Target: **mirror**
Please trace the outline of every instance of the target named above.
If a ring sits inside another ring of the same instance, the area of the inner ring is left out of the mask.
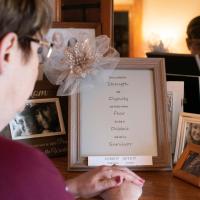
[[[199,0],[186,0],[182,1],[178,0],[169,1],[163,0],[114,0],[114,12],[115,20],[114,18],[115,46],[123,57],[125,52],[129,52],[124,56],[137,57],[144,57],[146,52],[152,50],[156,48],[160,51],[178,53],[189,53],[185,42],[187,25],[189,21],[200,13]],[[121,26],[121,32],[123,33],[117,34],[120,30],[119,25]],[[119,16],[124,16],[119,19]],[[125,14],[128,17],[124,17]],[[121,47],[119,45],[121,41]],[[127,41],[125,40],[127,36]]]

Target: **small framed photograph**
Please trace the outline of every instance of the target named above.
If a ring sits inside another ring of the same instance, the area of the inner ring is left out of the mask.
[[[65,48],[74,45],[77,41],[78,38],[88,38],[95,43],[95,37],[101,34],[101,24],[99,23],[87,23],[67,22],[54,22],[52,27],[44,37],[47,41],[52,42],[54,43],[53,50],[51,56],[51,61],[50,65],[52,66],[59,65],[60,62],[62,62]],[[43,80],[44,78],[43,71],[47,64],[47,69],[50,63],[46,64],[45,61],[46,57],[46,53],[45,49],[41,54],[39,62],[40,62],[39,67],[38,80]]]
[[[9,124],[11,132],[12,139],[15,140],[23,139],[38,138],[50,136],[62,135],[65,134],[65,130],[61,111],[59,100],[58,98],[50,98],[48,99],[40,99],[28,100],[23,111],[17,114],[15,117]]]
[[[76,42],[78,38],[84,38],[84,36],[94,41],[95,37],[101,34],[101,24],[99,23],[95,23],[67,22],[54,22],[51,29],[48,32],[46,36],[45,36],[47,40],[53,42],[54,44],[54,49],[60,49],[67,46],[72,45]]]
[[[70,96],[69,99],[69,118],[69,123],[68,166],[68,170],[87,170],[92,167],[100,165],[115,165],[127,166],[135,170],[158,170],[171,169],[171,158],[169,137],[168,133],[167,112],[167,97],[164,64],[163,59],[158,59],[146,58],[142,59],[128,58],[121,58],[117,68],[112,72],[108,69],[105,70],[105,76],[106,80],[103,84],[97,80],[93,80],[92,85],[96,85],[94,89]]]
[[[174,158],[174,162],[178,162],[177,161],[182,153],[186,146],[191,143],[195,144],[200,145],[200,115],[198,114],[188,113],[182,112],[179,117],[179,121],[178,125],[177,136],[175,152]]]
[[[54,22],[51,29],[48,32],[45,36],[46,39],[54,43],[54,48],[55,50],[59,49],[58,50],[67,46],[74,40],[74,42],[78,40],[76,39],[79,38],[86,36],[91,39],[95,39],[95,35],[96,36],[101,34],[101,24],[99,23],[91,23],[71,22]]]
[[[179,178],[196,186],[200,187],[200,146],[195,144],[190,143],[187,146],[184,150],[181,156],[173,170],[173,175]]]

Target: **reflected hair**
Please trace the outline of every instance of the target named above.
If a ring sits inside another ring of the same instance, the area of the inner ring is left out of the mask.
[[[193,18],[189,23],[187,27],[187,35],[188,39],[200,39],[200,16],[196,16],[198,17]]]
[[[52,11],[50,6],[47,0],[1,0],[0,13],[0,41],[2,40],[4,36],[10,32],[12,32],[16,33],[18,37],[19,45],[25,55],[28,56],[30,55],[30,40],[27,39],[27,36],[31,37],[37,34],[43,35],[47,32],[51,25],[52,19]]]

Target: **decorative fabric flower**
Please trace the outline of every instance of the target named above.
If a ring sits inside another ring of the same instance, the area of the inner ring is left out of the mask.
[[[62,49],[53,49],[52,55],[44,64],[44,71],[49,81],[53,84],[60,86],[57,92],[57,96],[65,96],[74,94],[89,88],[94,88],[95,86],[92,80],[95,79],[101,79],[102,82],[105,81],[104,76],[104,70],[108,69],[112,71],[117,65],[119,61],[119,53],[115,49],[110,46],[110,39],[106,35],[102,35],[92,39],[85,35],[78,38],[72,37]],[[88,81],[82,81],[88,79]]]

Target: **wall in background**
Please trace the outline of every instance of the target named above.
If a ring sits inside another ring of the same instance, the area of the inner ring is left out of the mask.
[[[186,34],[186,29],[187,25],[192,18],[200,14],[199,0],[135,0],[114,0],[115,9],[116,7],[118,9],[126,7],[128,8],[132,7],[134,9],[129,10],[131,18],[130,27],[129,27],[132,31],[130,38],[131,43],[130,48],[132,45],[132,51],[131,55],[135,57],[141,57],[145,56],[145,52],[150,51],[149,44],[157,46],[171,52],[182,53],[189,53],[185,42]]]
[[[143,21],[142,19],[143,47],[144,51],[148,50],[148,44],[150,41],[155,43],[155,42],[159,43],[159,40],[162,40],[164,47],[169,49],[170,52],[189,53],[185,42],[187,25],[191,19],[195,16],[200,15],[200,11],[199,0],[167,0],[169,1],[163,0],[143,0]]]
[[[125,5],[129,4],[133,4],[135,0],[114,0],[114,3],[117,4],[127,4]]]

